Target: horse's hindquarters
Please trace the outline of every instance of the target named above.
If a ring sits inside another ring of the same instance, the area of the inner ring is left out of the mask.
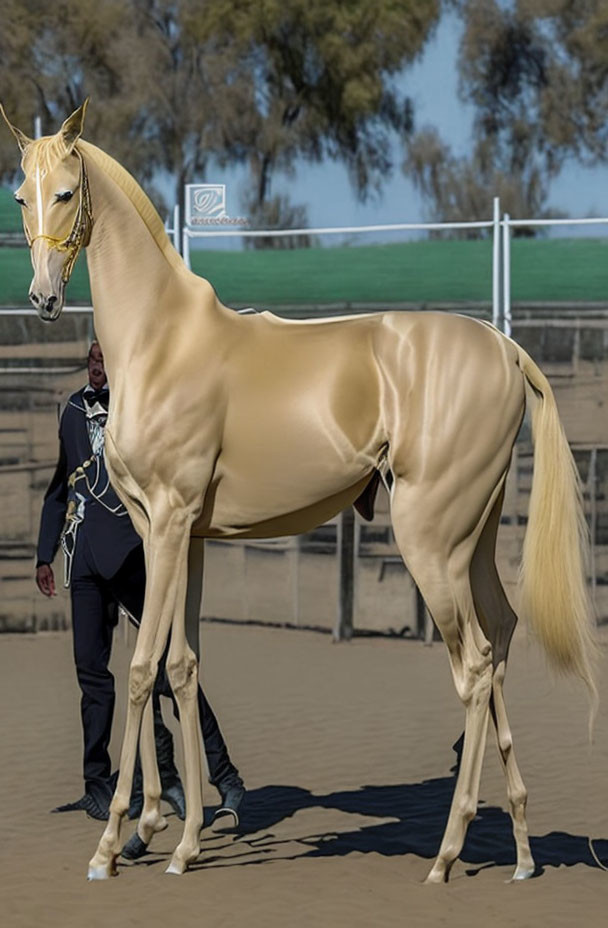
[[[508,469],[513,446],[525,411],[525,391],[516,348],[495,330],[465,317],[417,313],[416,323],[407,330],[407,344],[402,353],[409,363],[384,366],[389,463],[396,479],[412,489],[420,488],[424,503],[425,520],[434,535],[445,535],[444,544],[456,544],[476,526],[496,488]]]

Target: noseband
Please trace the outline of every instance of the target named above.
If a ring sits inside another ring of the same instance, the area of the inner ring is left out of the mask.
[[[78,210],[71,231],[65,239],[61,239],[40,233],[32,237],[24,223],[24,232],[30,249],[36,239],[42,239],[48,242],[51,247],[67,255],[62,270],[61,278],[64,283],[68,282],[75,262],[81,249],[89,244],[93,223],[89,184],[85,163],[80,151],[73,149],[80,162],[80,182],[79,186],[80,200]]]

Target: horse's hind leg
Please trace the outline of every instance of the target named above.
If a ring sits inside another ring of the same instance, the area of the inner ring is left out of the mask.
[[[527,879],[535,873],[535,865],[529,843],[526,815],[527,791],[520,773],[516,760],[512,742],[512,737],[505,706],[503,691],[503,685],[506,666],[504,661],[495,670],[492,687],[491,712],[495,727],[499,751],[505,771],[509,804],[517,850],[517,864],[512,879],[517,880]]]
[[[501,494],[483,531],[477,546],[471,567],[471,580],[476,609],[487,635],[493,646],[495,668],[492,681],[492,693],[490,701],[490,710],[496,733],[498,749],[505,773],[509,805],[517,851],[517,865],[513,876],[514,880],[526,879],[534,874],[535,866],[530,849],[526,816],[527,791],[517,765],[504,697],[503,689],[509,645],[517,622],[517,616],[511,608],[498,575],[495,562],[495,541],[502,503]]]
[[[427,486],[417,487],[398,481],[393,492],[392,514],[395,536],[401,552],[447,645],[456,689],[465,707],[465,734],[461,763],[448,820],[437,858],[427,878],[427,882],[443,882],[448,880],[450,868],[461,852],[468,825],[476,813],[481,772],[486,740],[493,671],[491,645],[483,633],[477,618],[470,584],[469,569],[477,538],[466,536],[455,546],[441,535],[439,507],[436,521],[433,516],[432,490]]]

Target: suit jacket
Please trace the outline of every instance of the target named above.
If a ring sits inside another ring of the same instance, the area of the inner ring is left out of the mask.
[[[109,482],[102,452],[94,455],[87,425],[87,411],[83,397],[84,388],[71,395],[60,419],[59,430],[60,451],[56,469],[45,495],[42,509],[37,552],[37,564],[52,563],[59,546],[64,528],[70,527],[72,548],[86,543],[100,575],[106,578],[112,577],[124,562],[128,554],[141,542],[127,513]]]

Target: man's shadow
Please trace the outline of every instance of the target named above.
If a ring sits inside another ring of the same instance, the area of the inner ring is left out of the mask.
[[[272,827],[301,810],[312,809],[327,809],[377,818],[389,818],[395,821],[358,827],[350,831],[308,835],[293,840],[307,849],[295,850],[291,858],[343,856],[353,852],[380,854],[386,856],[411,854],[432,860],[437,854],[446,824],[456,780],[457,764],[451,776],[432,779],[419,783],[388,786],[364,786],[356,790],[337,791],[324,795],[316,795],[300,787],[272,785],[249,791],[243,805],[239,841],[268,853],[274,845],[289,843],[272,835]],[[470,826],[460,860],[475,866],[466,872],[471,875],[488,866],[516,866],[516,852],[510,816],[501,808],[483,805],[480,801],[478,812]],[[587,836],[556,832],[529,838],[538,876],[547,867],[583,865],[598,868],[590,849]],[[608,839],[598,839],[593,842],[595,852],[601,862],[608,865]],[[204,855],[199,865],[205,866]]]
[[[246,841],[255,834],[252,846],[263,839],[265,848],[272,844],[272,826],[302,810],[323,808],[379,818],[391,818],[397,821],[359,827],[351,831],[307,836],[297,841],[310,849],[292,855],[298,857],[343,856],[353,852],[402,856],[410,853],[430,860],[437,855],[446,824],[454,786],[453,777],[444,777],[413,784],[390,786],[365,786],[357,790],[338,791],[325,795],[314,795],[303,788],[286,786],[267,786],[247,793],[247,804],[242,813],[242,825],[237,834]],[[480,804],[476,818],[470,825],[460,859],[479,868],[487,866],[515,866],[516,854],[510,816],[500,808]],[[542,836],[530,836],[530,843],[538,875],[548,866],[572,866],[580,864],[598,868],[589,847],[588,836],[559,832],[552,832]],[[593,844],[596,855],[608,867],[608,839],[595,839]]]

